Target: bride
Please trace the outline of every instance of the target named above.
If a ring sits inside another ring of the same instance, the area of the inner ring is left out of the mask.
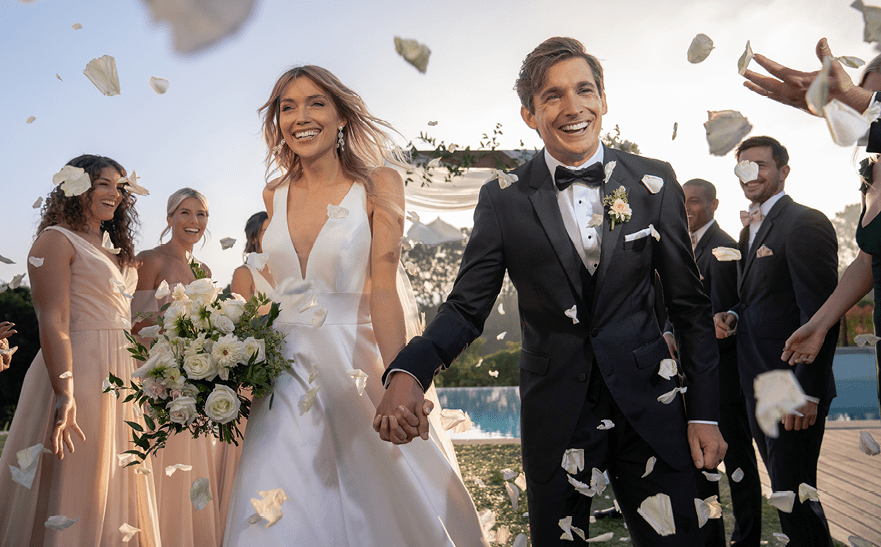
[[[383,390],[380,379],[385,367],[407,341],[405,317],[398,291],[400,241],[403,234],[404,184],[395,170],[380,165],[393,158],[387,123],[369,114],[361,98],[324,68],[303,65],[283,73],[262,109],[270,169],[274,162],[283,174],[266,185],[263,195],[270,222],[263,239],[263,250],[269,254],[269,266],[277,281],[281,313],[274,325],[287,335],[284,350],[294,367],[276,380],[273,397],[254,401],[232,494],[224,545],[447,546],[485,545],[475,508],[460,478],[450,444],[443,445],[439,428],[431,428],[433,441],[397,446],[381,441],[370,426]],[[281,506],[283,517],[276,523],[256,522],[254,505],[281,488],[287,498]]]

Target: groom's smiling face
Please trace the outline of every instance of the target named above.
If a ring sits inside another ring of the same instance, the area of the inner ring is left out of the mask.
[[[602,89],[598,88],[588,62],[578,56],[557,62],[547,70],[542,86],[533,96],[534,112],[530,112],[525,106],[521,108],[521,115],[528,126],[538,131],[549,153],[556,159],[567,165],[578,166],[590,158],[597,151],[603,115],[607,112],[607,104]]]

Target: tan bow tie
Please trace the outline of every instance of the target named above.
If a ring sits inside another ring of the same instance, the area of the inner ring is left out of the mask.
[[[693,250],[695,249],[698,241],[696,235],[697,234],[691,233],[690,236],[691,243]]]
[[[754,225],[761,223],[764,218],[760,207],[756,207],[748,211],[740,211],[740,216],[743,226]]]

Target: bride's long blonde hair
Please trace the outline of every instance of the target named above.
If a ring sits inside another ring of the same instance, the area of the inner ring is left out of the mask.
[[[344,175],[365,185],[368,197],[377,205],[389,207],[393,203],[387,198],[376,193],[371,177],[374,169],[387,163],[408,168],[403,151],[393,141],[388,132],[397,132],[389,123],[372,115],[368,110],[362,98],[326,69],[313,65],[304,65],[288,69],[275,83],[269,99],[258,111],[263,116],[263,136],[268,150],[266,158],[266,180],[269,188],[275,188],[298,178],[301,174],[300,158],[287,146],[281,144],[284,136],[279,125],[280,103],[281,94],[290,83],[301,77],[307,77],[317,86],[327,93],[342,119],[347,122],[343,130],[345,147],[336,149]],[[278,171],[282,175],[273,179]],[[393,206],[396,211],[401,207]]]

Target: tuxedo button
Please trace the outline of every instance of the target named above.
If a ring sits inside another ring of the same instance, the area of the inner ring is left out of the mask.
[[[587,377],[586,373],[582,372],[578,374],[577,379],[579,382],[583,382],[586,381]]]
[[[597,336],[599,331],[597,330],[599,329],[595,328],[593,330],[592,328],[591,335],[592,337],[596,337]]]

